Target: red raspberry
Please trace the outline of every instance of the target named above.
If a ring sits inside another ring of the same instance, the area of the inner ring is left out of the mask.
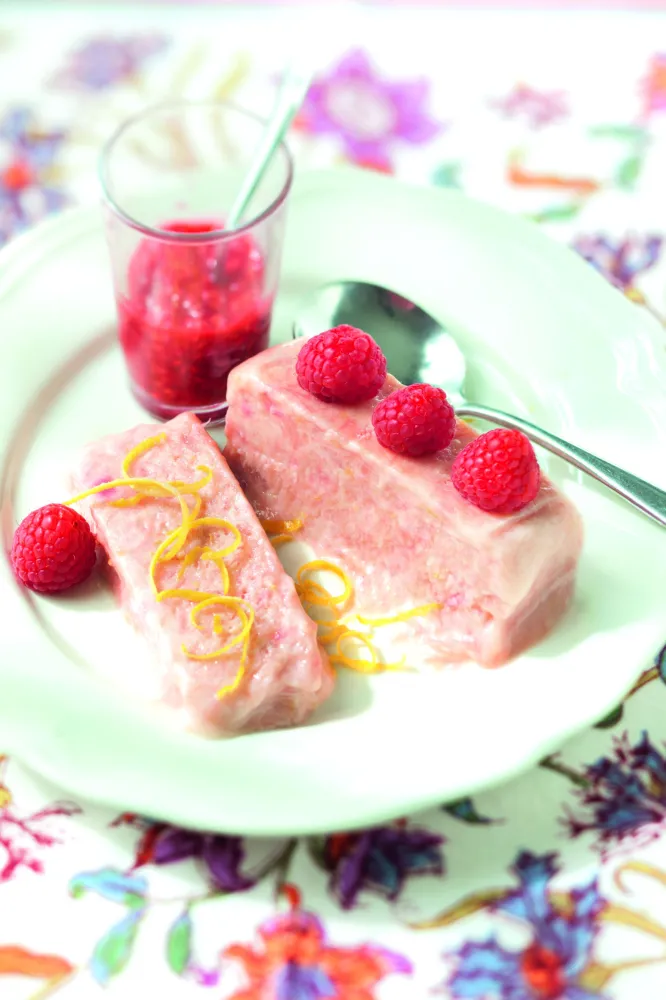
[[[428,384],[413,384],[393,392],[378,404],[372,415],[372,421],[376,436],[381,445],[397,453],[415,457],[433,453],[447,447],[453,438],[456,425],[455,413],[443,390]]]
[[[538,492],[540,484],[540,470],[534,450],[528,438],[517,430],[498,428],[481,435],[467,445],[458,455],[453,463],[451,476],[454,487],[465,499],[483,510],[499,514],[509,514],[519,511],[533,500]]]
[[[378,345],[367,333],[348,325],[341,325],[309,339],[300,350],[296,364],[297,379],[300,386],[323,401],[350,404],[368,401],[378,394],[386,378],[386,360]]]
[[[96,548],[95,539],[86,520],[71,508],[58,504],[49,504],[32,512],[21,522],[14,535],[11,553],[12,566],[20,582],[31,590],[44,593],[55,593],[66,590],[82,582],[90,575],[96,560]]]

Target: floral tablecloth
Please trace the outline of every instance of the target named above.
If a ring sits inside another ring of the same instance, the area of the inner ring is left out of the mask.
[[[666,646],[617,711],[521,778],[494,790],[383,827],[322,838],[272,842],[178,830],[139,815],[117,815],[67,798],[13,761],[0,757],[0,1000],[98,997],[245,1000],[418,1000],[434,995],[482,1000],[587,1000],[592,997],[661,1000],[666,989]],[[331,58],[310,92],[291,139],[301,168],[348,161],[420,183],[459,188],[531,217],[579,252],[657,320],[666,307],[666,14],[483,14],[404,7],[369,12],[353,29],[321,7]],[[260,111],[268,110],[280,69],[279,38],[298,29],[299,10],[95,7],[3,3],[0,14],[0,243],[68,204],[97,197],[94,168],[99,143],[130,111],[168,95],[231,97]]]

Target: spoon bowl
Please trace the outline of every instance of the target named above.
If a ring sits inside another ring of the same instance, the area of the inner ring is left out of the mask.
[[[456,341],[435,319],[415,304],[387,289],[365,283],[355,282],[330,285],[319,290],[307,302],[295,325],[298,336],[308,337],[337,325],[349,324],[368,332],[380,345],[387,359],[388,368],[392,375],[405,385],[425,382],[441,386],[454,407],[464,403],[462,389],[466,372],[465,358]]]

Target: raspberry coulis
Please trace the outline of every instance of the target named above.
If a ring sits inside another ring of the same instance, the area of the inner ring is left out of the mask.
[[[141,404],[155,416],[167,419],[189,409],[205,420],[219,419],[226,410],[227,375],[235,366],[268,346],[272,300],[264,294],[264,257],[250,236],[242,234],[229,241],[215,239],[194,244],[175,240],[143,239],[130,260],[126,294],[118,297],[119,335],[135,394]],[[183,220],[162,224],[162,230],[179,234],[200,234],[222,230],[221,222]]]

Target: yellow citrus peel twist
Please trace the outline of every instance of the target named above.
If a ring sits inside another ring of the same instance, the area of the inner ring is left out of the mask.
[[[357,616],[343,616],[342,612],[352,598],[354,591],[351,580],[344,570],[328,560],[315,560],[302,565],[296,575],[296,589],[302,602],[319,627],[318,639],[327,649],[331,665],[367,674],[408,669],[405,665],[405,658],[396,663],[382,662],[372,641],[375,628],[397,623],[427,614],[438,607],[438,603],[432,603],[402,612],[393,616],[373,619]],[[326,572],[336,577],[342,583],[342,592],[333,596],[322,584],[310,578],[315,572]],[[345,645],[350,642],[366,650],[370,658],[349,655],[345,650]],[[361,632],[349,627],[348,620],[353,617],[361,624],[367,627],[369,631]],[[318,617],[319,609],[325,609],[332,614],[328,619]]]
[[[251,634],[255,616],[253,607],[244,599],[230,595],[230,575],[224,560],[242,545],[242,535],[235,525],[223,518],[212,516],[199,517],[203,503],[200,491],[212,481],[213,471],[207,466],[197,466],[197,470],[204,473],[203,477],[195,482],[165,481],[131,475],[131,467],[137,459],[167,439],[163,433],[144,440],[128,452],[122,463],[122,478],[102,483],[68,500],[66,504],[71,505],[88,497],[117,488],[133,488],[136,495],[108,501],[110,506],[123,507],[133,506],[146,499],[168,497],[177,499],[181,510],[181,523],[162,540],[154,552],[149,565],[149,579],[156,601],[179,599],[194,603],[189,616],[193,627],[202,632],[206,627],[199,622],[200,614],[215,607],[231,609],[238,617],[242,628],[222,646],[205,655],[192,652],[183,643],[181,651],[191,659],[201,661],[214,660],[241,645],[240,662],[234,679],[217,691],[216,698],[221,699],[238,689],[245,674]],[[159,589],[156,578],[159,565],[177,559],[181,560],[176,582],[181,581],[186,570],[200,559],[213,562],[218,567],[222,582],[222,593],[198,591],[186,588]],[[231,541],[222,549],[213,549],[208,546],[196,546],[182,556],[181,554],[192,532],[201,528],[214,528],[227,531],[231,536]],[[223,635],[225,630],[222,615],[213,613],[211,629],[214,635]],[[184,497],[194,495],[194,503],[191,508]]]
[[[299,519],[284,520],[272,519],[265,519],[260,521],[261,525],[268,536],[271,543],[276,548],[285,543],[292,541],[294,534],[298,532],[303,526],[303,521]]]
[[[337,565],[327,560],[314,560],[301,566],[296,576],[296,589],[304,606],[319,628],[318,637],[321,644],[327,648],[330,663],[334,666],[341,666],[364,673],[369,673],[405,669],[405,657],[398,663],[380,662],[377,652],[371,641],[375,628],[408,620],[428,613],[440,606],[434,602],[388,617],[373,619],[355,616],[357,621],[368,629],[364,633],[351,629],[341,614],[353,595],[353,585],[347,574]],[[293,540],[294,535],[304,526],[301,519],[280,520],[276,519],[264,519],[261,523],[275,548]],[[312,574],[320,571],[334,575],[342,583],[342,592],[334,596],[319,582],[310,578]],[[368,652],[370,658],[349,655],[344,648],[349,641],[361,646]],[[329,611],[332,616],[327,619],[318,616],[321,610]]]

